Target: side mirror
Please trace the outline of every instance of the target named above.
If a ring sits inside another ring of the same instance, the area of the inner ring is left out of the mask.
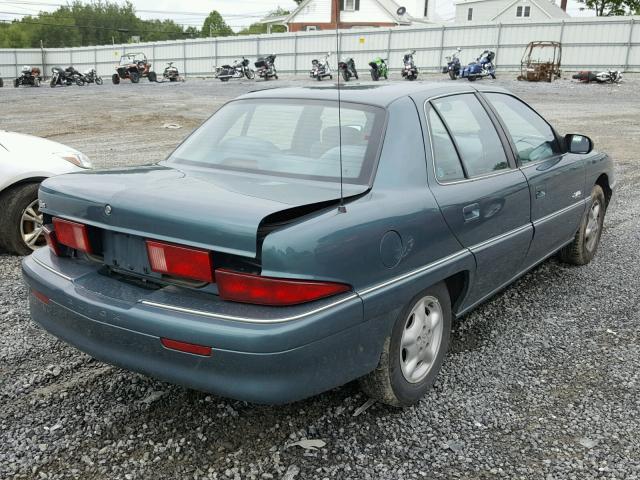
[[[592,140],[588,137],[583,135],[575,134],[567,134],[564,138],[566,147],[568,152],[576,154],[586,154],[590,153],[593,149],[593,144]]]

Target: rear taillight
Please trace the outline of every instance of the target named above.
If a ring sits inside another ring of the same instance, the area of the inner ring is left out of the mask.
[[[60,256],[61,251],[60,250],[60,246],[57,240],[56,233],[52,229],[47,226],[43,226],[42,232],[45,238],[47,244],[50,249],[56,256]]]
[[[54,217],[53,222],[57,243],[67,246],[71,248],[89,253],[93,253],[90,244],[86,225],[75,222]]]
[[[220,297],[225,300],[254,304],[274,306],[284,306],[305,303],[348,291],[352,288],[346,284],[328,282],[275,278],[236,272],[222,269],[218,269],[215,274]]]
[[[147,239],[146,244],[148,256],[151,268],[155,272],[172,276],[201,281],[210,283],[214,282],[214,275],[211,254],[212,253],[206,250],[149,240]]]

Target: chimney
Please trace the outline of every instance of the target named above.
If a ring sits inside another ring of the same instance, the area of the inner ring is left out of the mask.
[[[561,3],[560,8],[564,11],[566,12],[567,6],[567,0],[561,0]]]

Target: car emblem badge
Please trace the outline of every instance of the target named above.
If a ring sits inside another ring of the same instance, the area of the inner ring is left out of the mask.
[[[104,208],[104,213],[107,215],[111,215],[112,211],[112,207],[111,206],[107,204]]]

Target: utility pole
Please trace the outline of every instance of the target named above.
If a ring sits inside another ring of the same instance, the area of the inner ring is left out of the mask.
[[[45,71],[46,67],[45,60],[45,53],[43,45],[43,41],[41,38],[40,43],[41,52],[42,70],[42,77],[45,78]]]

